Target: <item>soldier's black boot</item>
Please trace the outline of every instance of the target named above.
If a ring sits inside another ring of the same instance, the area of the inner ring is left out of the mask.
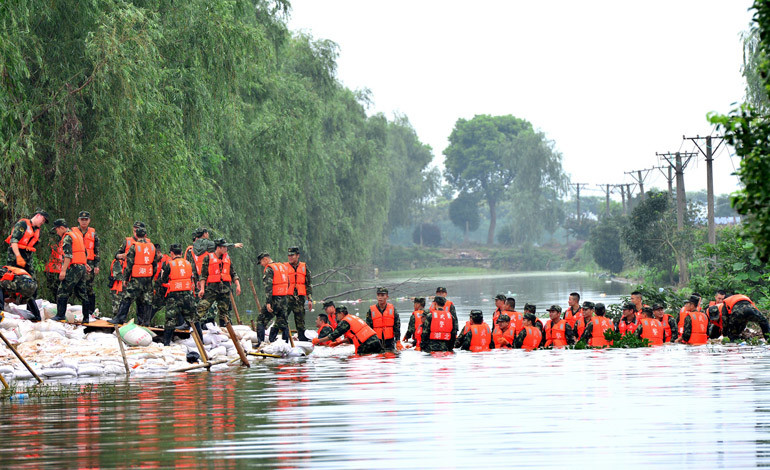
[[[299,327],[297,332],[298,334],[298,340],[300,341],[305,341],[303,342],[311,341],[306,337],[305,333],[305,330],[303,329],[299,329]]]
[[[203,331],[201,327],[201,323],[200,322],[196,322],[195,321],[194,326],[201,340],[201,343],[203,340]]]
[[[156,310],[151,304],[147,304],[144,308],[144,326],[149,327],[152,325],[152,321],[155,315]]]
[[[91,308],[90,299],[87,299],[83,302],[82,307],[82,311],[83,315],[82,324],[89,323],[90,321],[90,314]]]
[[[130,307],[130,299],[125,299],[121,301],[119,306],[117,315],[113,319],[109,320],[109,323],[114,324],[124,324]]]
[[[265,339],[265,329],[264,325],[257,324],[257,332],[258,342],[257,346],[259,346]]]
[[[41,317],[40,312],[35,301],[31,298],[27,303],[27,309],[32,313],[33,317],[34,318],[30,321],[37,322],[41,321]],[[0,301],[0,309],[2,306],[2,300],[1,300]]]
[[[285,342],[289,343],[290,330],[287,326],[287,328],[283,329],[282,334],[282,338]]]
[[[66,320],[65,313],[67,309],[67,298],[57,298],[57,314],[51,320],[62,322]]]
[[[276,341],[278,333],[278,331],[277,327],[273,326],[274,327],[271,327],[268,339],[270,343],[272,343]]]
[[[176,329],[181,330],[185,330],[190,328],[190,326],[181,313],[178,313],[176,317]]]
[[[89,306],[89,310],[88,312],[90,316],[94,316],[95,306],[95,294],[92,294],[88,296]]]
[[[174,328],[172,327],[165,327],[164,329],[163,344],[165,346],[169,346],[172,340],[174,332]]]

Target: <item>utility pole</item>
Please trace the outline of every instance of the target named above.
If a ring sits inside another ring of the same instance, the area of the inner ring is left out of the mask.
[[[570,184],[570,186],[574,186],[576,190],[576,200],[577,206],[576,210],[578,226],[582,224],[580,205],[580,190],[582,186],[584,188],[589,184],[585,183],[572,183],[574,184]]]
[[[612,185],[608,184],[598,184],[599,188],[604,189],[606,193],[606,203],[605,216],[609,216],[610,214],[610,199],[611,189]]]
[[[622,184],[618,184],[620,185],[616,185],[616,187],[620,187],[621,192],[622,205],[623,215],[627,215],[626,202],[626,197],[625,186]]]
[[[649,174],[649,173],[654,168],[648,169],[629,171],[623,173],[630,175],[639,186],[640,189],[641,201],[645,201],[644,182]],[[644,175],[642,174],[644,171]],[[636,176],[634,175],[636,172]]]
[[[626,183],[626,192],[628,201],[627,202],[629,212],[631,209],[632,192],[631,188],[632,184],[628,183]]]
[[[713,154],[724,141],[723,136],[714,136],[700,137],[699,135],[695,137],[685,137],[683,134],[683,140],[691,140],[696,146],[701,153],[705,156],[707,165],[707,210],[708,232],[708,243],[713,245],[716,244],[714,214],[714,200],[713,177]],[[705,140],[705,153],[697,141],[701,140]],[[716,148],[712,148],[712,139],[720,139],[717,144]]]
[[[653,169],[658,169],[663,175],[667,179],[668,187],[668,192],[669,198],[673,199],[673,170],[671,166],[663,167],[657,166],[659,167],[653,167]],[[667,169],[667,173],[663,171]]]
[[[668,163],[670,168],[673,167],[676,175],[676,179],[677,183],[676,187],[677,219],[677,230],[681,232],[684,228],[684,214],[686,203],[686,198],[684,184],[684,170],[693,156],[697,156],[697,153],[688,152],[664,153],[656,153],[656,155],[664,159]],[[689,282],[686,259],[683,254],[678,255],[679,272],[680,276],[679,283],[683,285]]]

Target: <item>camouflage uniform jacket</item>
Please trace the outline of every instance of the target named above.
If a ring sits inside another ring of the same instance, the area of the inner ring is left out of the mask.
[[[400,337],[400,317],[394,305],[393,309],[394,315],[394,322],[393,329],[394,337],[397,341]],[[373,328],[373,323],[371,313],[371,309],[367,310],[366,322],[369,327]],[[386,306],[385,308],[380,308],[379,304],[375,304],[376,307],[381,313],[385,311]]]

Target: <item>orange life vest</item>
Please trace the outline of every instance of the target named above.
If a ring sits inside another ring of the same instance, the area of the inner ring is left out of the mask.
[[[7,271],[0,279],[0,281],[11,281],[17,276],[24,276],[31,277],[29,273],[24,269],[13,266],[3,266]]]
[[[576,324],[575,322],[577,333],[577,338],[579,341],[585,331],[586,325],[585,319],[582,315],[579,317],[577,317]]]
[[[607,330],[614,330],[614,326],[612,322],[609,318],[602,316],[594,316],[591,321],[593,326],[592,327],[591,338],[589,342],[589,346],[598,347],[610,346],[612,342],[606,340],[603,333]]]
[[[370,338],[378,334],[362,320],[355,316],[348,314],[341,321],[346,321],[351,328],[345,333],[345,337],[351,340],[355,346],[357,350],[361,344],[362,344]]]
[[[318,328],[317,333],[317,337],[320,338],[322,333],[322,330],[326,327],[332,328],[333,329],[330,324],[326,323],[324,323]],[[326,341],[327,345],[330,345],[328,344],[332,342],[330,341]]]
[[[44,269],[44,272],[53,273],[57,274],[61,272],[61,267],[63,259],[61,254],[58,249],[58,245],[51,244],[51,252],[49,260]]]
[[[515,336],[524,329],[523,320],[523,313],[516,311],[508,312],[510,311],[503,311],[503,313],[509,315],[511,323],[511,328],[513,328]]]
[[[618,325],[618,330],[622,337],[628,334],[635,334],[636,331],[639,325],[639,318],[635,315],[633,322],[629,323],[625,317],[620,318]]]
[[[272,269],[273,273],[272,296],[284,296],[289,295],[289,275],[285,263],[272,263],[267,266]]]
[[[114,280],[110,290],[116,292],[114,293],[118,293],[122,292],[123,288],[123,282],[125,281],[119,280]],[[116,259],[113,259],[110,266],[110,273],[114,272],[113,271],[114,263],[117,262],[123,266],[124,266],[124,262],[121,261]]]
[[[653,318],[642,318],[640,320],[642,327],[642,332],[641,337],[644,339],[648,339],[652,345],[663,345],[664,329],[660,321]]]
[[[471,336],[470,351],[475,352],[490,351],[489,345],[490,343],[491,332],[489,327],[485,322],[480,324],[471,324],[469,328],[469,333]]]
[[[450,341],[452,334],[454,325],[452,316],[448,309],[444,310],[437,310],[431,309],[431,314],[432,316],[430,328],[430,334],[429,338],[433,340]]]
[[[384,312],[380,312],[376,304],[371,306],[370,310],[373,328],[379,338],[383,340],[393,339],[394,335],[395,311],[393,304],[387,303],[386,307]]]
[[[166,296],[170,292],[191,292],[193,289],[192,274],[193,276],[192,268],[193,269],[189,262],[183,258],[179,257],[171,260],[169,262],[170,269],[167,287]]]
[[[191,254],[196,271],[196,275],[200,275],[203,261],[206,255],[207,254],[203,254],[199,256],[194,254],[194,250],[192,244],[186,248],[184,255],[185,259],[187,258],[187,253]]]
[[[545,347],[552,346],[555,348],[561,348],[567,346],[566,329],[568,322],[567,320],[560,321],[554,326],[552,321],[550,319],[545,322],[544,329],[546,336]]]
[[[288,294],[293,296],[296,289],[296,295],[303,296],[307,296],[306,279],[307,268],[305,262],[299,262],[296,269],[288,262],[285,264],[289,281]]]
[[[492,333],[492,338],[495,344],[495,348],[499,349],[504,347],[509,348],[513,348],[514,336],[514,330],[512,326],[508,326],[510,327],[504,331],[503,331],[496,325]],[[503,339],[507,341],[507,345],[503,346]]]
[[[420,349],[422,333],[423,331],[423,325],[422,327],[424,311],[422,310],[416,310],[412,312],[414,319],[415,332],[414,333],[415,345],[415,349],[418,350]]]
[[[468,332],[471,325],[471,321],[469,319],[465,324],[461,332],[461,334],[465,334]]]
[[[495,325],[497,324],[497,320],[502,311],[500,308],[496,308],[493,314],[493,324]]]
[[[33,252],[37,250],[34,247],[39,239],[40,231],[39,227],[33,227],[30,219],[20,219],[26,223],[27,227],[22,237],[18,242],[18,248]],[[6,243],[11,244],[11,234],[5,239]]]
[[[658,321],[662,324],[663,332],[663,342],[670,342],[672,339],[672,333],[671,328],[669,322],[670,314],[664,314],[661,320]]]
[[[58,249],[63,259],[63,242],[65,237],[69,235],[72,241],[72,256],[70,264],[73,265],[86,265],[86,253],[83,239],[79,232],[75,232],[69,229],[61,238]]]
[[[72,231],[76,231],[83,237],[84,245],[86,250],[86,254],[87,260],[91,261],[95,259],[95,231],[92,227],[88,227],[85,234],[82,233],[79,226],[72,227]]]
[[[148,278],[153,277],[153,262],[155,258],[156,250],[154,245],[148,241],[146,242],[133,242],[135,249],[134,263],[132,267],[131,276],[133,278]]]
[[[744,295],[737,294],[731,296],[724,299],[724,305],[726,306],[728,315],[732,313],[732,310],[736,303],[742,301],[746,301],[750,302],[755,309],[756,307],[752,300],[748,297]]]
[[[686,312],[685,319],[688,315],[691,317],[692,327],[691,335],[689,340],[684,343],[688,344],[697,345],[706,344],[708,341],[708,319],[705,313],[698,311]]]
[[[209,253],[209,261],[207,283],[230,282],[232,281],[231,272],[231,260],[228,253],[224,253],[223,259],[218,258],[214,253]]]
[[[583,315],[583,310],[581,306],[577,312],[573,313],[571,308],[569,306],[564,314],[563,319],[569,324],[571,328],[575,329],[575,324]]]
[[[155,272],[154,276],[153,277],[154,280],[158,280],[160,276],[162,266],[167,262],[171,262],[171,258],[168,254],[163,254],[158,264],[158,268]]]
[[[533,350],[538,348],[542,340],[542,334],[538,328],[533,326],[524,327],[526,331],[526,336],[522,344],[522,349],[529,350]]]

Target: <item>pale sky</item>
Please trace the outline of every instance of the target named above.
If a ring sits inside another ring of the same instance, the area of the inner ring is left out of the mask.
[[[480,114],[511,115],[528,120],[548,136],[563,155],[563,165],[573,182],[596,184],[634,182],[623,172],[661,166],[655,152],[696,151],[690,141],[682,142],[682,136],[708,135],[714,131],[705,116],[710,111],[726,112],[744,96],[741,32],[749,29],[751,0],[656,0],[641,2],[610,0],[534,1],[374,0],[293,0],[289,28],[306,32],[318,39],[331,39],[339,45],[338,80],[351,89],[370,88],[373,104],[368,113],[406,114],[421,140],[434,148],[434,164],[443,168],[443,153],[456,120]],[[740,160],[722,145],[714,162],[716,194],[731,192],[737,188],[738,179],[731,175]],[[693,191],[706,188],[706,166],[703,156],[692,160],[685,173],[685,189]],[[656,170],[650,173],[644,187],[666,188],[666,179]]]

